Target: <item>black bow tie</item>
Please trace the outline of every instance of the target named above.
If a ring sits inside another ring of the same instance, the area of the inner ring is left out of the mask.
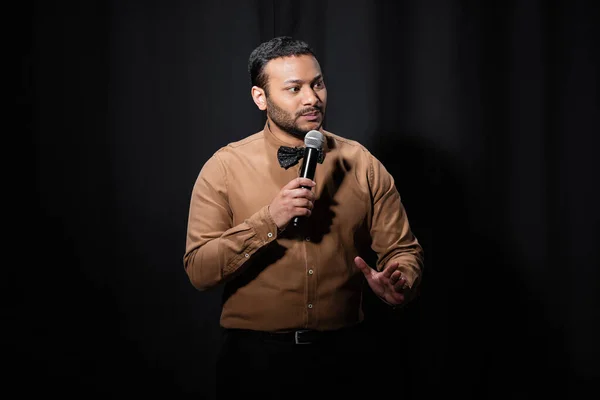
[[[298,163],[298,161],[304,157],[305,147],[295,147],[281,146],[278,150],[277,156],[280,166],[286,169]],[[318,151],[318,162],[322,164],[324,159],[324,153],[321,148]]]

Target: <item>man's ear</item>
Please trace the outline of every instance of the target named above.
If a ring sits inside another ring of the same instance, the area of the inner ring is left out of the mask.
[[[267,109],[266,95],[265,90],[257,86],[253,86],[251,90],[251,95],[255,103],[259,109],[263,111]]]

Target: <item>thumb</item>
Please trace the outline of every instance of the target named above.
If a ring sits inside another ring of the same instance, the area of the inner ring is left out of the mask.
[[[355,264],[363,273],[367,279],[371,278],[374,272],[373,270],[361,257],[357,256],[354,260]]]

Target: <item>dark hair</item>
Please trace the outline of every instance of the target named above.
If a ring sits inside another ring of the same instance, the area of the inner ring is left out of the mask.
[[[267,90],[268,78],[264,72],[264,68],[269,61],[276,58],[304,55],[311,55],[316,58],[314,51],[310,48],[308,44],[303,41],[294,39],[288,36],[281,36],[272,39],[259,45],[258,47],[254,49],[250,55],[248,65],[248,71],[250,75],[251,84]]]

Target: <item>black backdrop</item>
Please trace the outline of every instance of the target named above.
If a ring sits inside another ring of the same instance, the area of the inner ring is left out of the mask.
[[[251,100],[246,65],[249,52],[262,40],[287,33],[308,41],[317,51],[330,93],[326,129],[362,142],[387,166],[396,179],[415,232],[425,248],[426,270],[421,297],[397,320],[373,307],[371,318],[383,364],[358,367],[356,379],[370,379],[393,388],[393,377],[403,371],[409,381],[398,389],[402,398],[456,394],[464,398],[524,398],[554,394],[574,398],[598,381],[600,231],[597,150],[599,142],[598,49],[598,7],[594,1],[238,1],[155,1],[23,2],[4,18],[24,17],[7,39],[17,47],[21,65],[16,118],[27,144],[19,161],[18,197],[25,210],[17,218],[11,249],[19,252],[9,269],[16,272],[7,318],[16,341],[10,341],[9,382],[18,384],[22,392],[115,396],[119,394],[211,398],[214,360],[218,342],[219,290],[198,293],[188,282],[182,265],[189,196],[200,167],[218,147],[261,129],[264,119]]]

